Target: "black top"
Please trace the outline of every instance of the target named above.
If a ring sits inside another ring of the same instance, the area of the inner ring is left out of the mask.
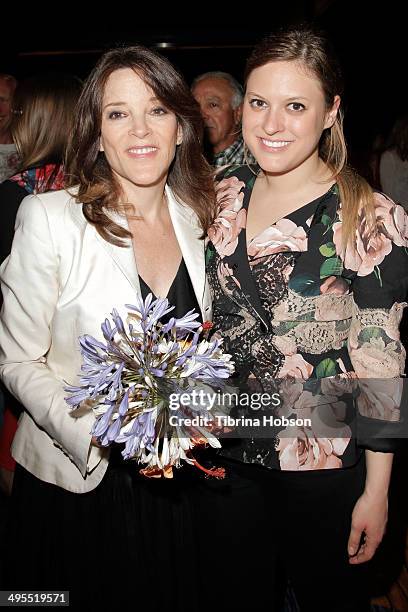
[[[64,171],[60,161],[53,159],[46,159],[40,164],[25,169],[0,184],[0,207],[1,213],[0,236],[0,265],[10,253],[13,239],[15,222],[18,209],[23,199],[28,195],[50,191],[59,190],[63,188]]]
[[[14,228],[17,211],[21,202],[29,193],[15,181],[7,180],[0,184],[0,197],[1,217],[2,221],[0,225],[0,264],[10,254],[14,233]]]
[[[199,313],[201,312],[191,281],[184,259],[182,259],[176,275],[170,287],[167,295],[170,305],[176,307],[169,313],[160,320],[166,322],[172,317],[181,318],[190,310],[194,309]],[[143,299],[144,301],[148,294],[152,292],[154,300],[156,298],[153,292],[139,274],[140,287]]]
[[[201,312],[198,304],[187,268],[183,259],[182,259],[176,275],[170,287],[167,295],[170,305],[176,307],[172,311],[160,319],[162,323],[167,323],[171,317],[181,318],[190,310],[194,309],[199,313]],[[125,444],[116,444],[112,446],[110,456],[110,463],[111,467],[120,465],[131,466],[129,469],[134,470],[130,463],[124,460],[121,454]],[[154,300],[156,297],[142,277],[139,274],[140,287],[143,300],[145,300],[148,294],[152,293]],[[185,477],[189,477],[189,470],[181,470],[183,481]]]

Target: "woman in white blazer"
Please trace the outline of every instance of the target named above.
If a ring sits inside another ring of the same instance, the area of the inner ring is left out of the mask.
[[[3,588],[71,590],[71,603],[90,608],[101,605],[148,601],[150,609],[160,606],[165,595],[168,609],[192,609],[194,561],[190,561],[191,576],[177,576],[180,551],[192,544],[187,493],[191,484],[187,475],[175,482],[151,481],[140,477],[136,463],[125,464],[117,451],[99,447],[90,433],[95,417],[90,409],[72,415],[65,401],[65,385],[77,383],[81,364],[78,337],[84,333],[102,339],[101,323],[115,307],[126,317],[125,305],[150,292],[173,301],[180,317],[190,306],[199,309],[203,321],[211,318],[211,304],[205,273],[203,232],[208,228],[213,208],[213,189],[209,169],[200,151],[201,118],[184,80],[166,59],[141,46],[111,50],[101,58],[85,85],[79,102],[68,162],[71,189],[24,198],[18,213],[12,252],[0,270],[4,302],[0,326],[0,373],[2,381],[25,407],[12,448],[17,467],[12,497],[7,550],[8,559]],[[186,599],[180,603],[177,579],[182,580]]]

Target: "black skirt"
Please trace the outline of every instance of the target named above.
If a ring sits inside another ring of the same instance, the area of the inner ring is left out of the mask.
[[[135,462],[123,462],[118,448],[114,448],[107,471],[98,488],[83,494],[73,493],[38,479],[17,464],[6,533],[3,590],[70,590],[70,606],[87,610],[104,609],[108,606],[147,606],[149,610],[159,610],[165,606],[168,611],[197,610],[197,587],[196,548],[193,524],[193,496],[197,483],[195,469],[185,466],[176,472],[174,480],[148,479],[138,473],[139,467]]]

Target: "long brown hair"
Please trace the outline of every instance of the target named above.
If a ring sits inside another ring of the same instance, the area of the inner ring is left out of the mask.
[[[85,83],[77,108],[77,114],[69,156],[69,186],[78,186],[76,201],[83,204],[83,212],[88,221],[93,224],[104,239],[119,246],[125,246],[123,239],[131,237],[131,233],[113,221],[106,212],[110,209],[122,214],[129,207],[120,205],[120,188],[103,153],[99,153],[99,146],[102,116],[102,103],[105,86],[109,76],[118,69],[131,68],[152,90],[165,107],[174,113],[182,129],[183,137],[169,171],[167,181],[178,199],[195,211],[205,233],[212,220],[215,199],[210,167],[204,158],[201,149],[202,121],[199,108],[183,78],[166,58],[142,46],[114,48],[102,56]]]
[[[335,96],[343,94],[343,80],[339,63],[327,38],[321,33],[308,26],[300,26],[295,28],[280,30],[268,36],[256,46],[247,62],[245,73],[245,83],[253,70],[270,62],[283,61],[295,61],[300,63],[319,80],[324,93],[327,111],[332,108]],[[347,165],[347,151],[343,128],[343,112],[340,107],[334,126],[323,131],[319,146],[319,154],[332,172],[331,180],[336,179],[339,188],[342,211],[343,235],[343,248],[354,242],[359,220],[359,211],[364,210],[368,223],[374,227],[375,219],[373,191],[367,182]]]
[[[19,171],[35,166],[39,166],[49,162],[57,164],[63,164],[67,145],[72,131],[75,108],[82,85],[80,80],[73,75],[48,73],[29,78],[21,82],[17,87],[13,101],[14,114],[11,127],[12,135],[20,158]],[[52,175],[48,181],[52,182]]]

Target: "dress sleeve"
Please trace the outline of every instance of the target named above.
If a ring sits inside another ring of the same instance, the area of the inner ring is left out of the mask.
[[[376,230],[369,234],[365,234],[367,225],[362,214],[357,234],[356,250],[346,260],[354,262],[354,268],[357,272],[352,285],[354,301],[354,310],[348,342],[348,350],[353,367],[359,379],[365,379],[359,385],[359,394],[357,398],[358,416],[361,421],[359,427],[359,446],[383,452],[396,450],[400,442],[396,437],[402,421],[400,410],[404,408],[401,398],[406,353],[400,337],[400,325],[406,301],[408,288],[408,219],[405,210],[382,194],[375,193]],[[389,431],[394,438],[380,438],[378,433]]]
[[[40,198],[36,196],[28,196],[23,200],[17,215],[15,236],[11,253],[0,268],[0,274],[4,302],[0,318],[0,378],[8,389],[23,405],[33,419],[71,459],[85,476],[88,467],[88,459],[92,450],[90,432],[95,418],[91,413],[77,418],[72,415],[65,401],[64,383],[47,366],[47,355],[52,342],[51,326],[59,293],[58,257],[55,250],[46,210]]]

